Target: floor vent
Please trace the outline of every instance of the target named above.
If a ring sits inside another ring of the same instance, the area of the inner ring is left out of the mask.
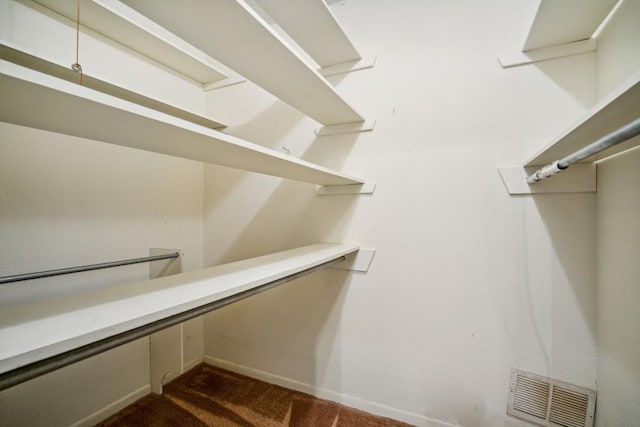
[[[594,419],[596,392],[591,390],[516,369],[512,369],[507,413],[516,417],[521,418],[540,425],[558,427],[592,427]]]

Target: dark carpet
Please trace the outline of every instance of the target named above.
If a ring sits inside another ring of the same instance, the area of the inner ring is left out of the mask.
[[[162,395],[151,394],[141,399],[99,424],[102,427],[129,426],[177,427],[184,426],[214,426],[229,427],[236,426],[277,427],[287,426],[300,427],[402,427],[410,425],[398,421],[373,415],[329,401],[316,398],[310,395],[267,383],[205,364],[202,364],[164,386]]]

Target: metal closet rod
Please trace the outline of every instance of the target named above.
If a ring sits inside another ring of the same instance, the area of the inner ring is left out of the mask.
[[[4,373],[0,374],[0,391],[98,354],[175,325],[200,316],[209,312],[257,294],[309,274],[334,264],[345,260],[346,256],[341,256],[334,259],[259,286],[219,300],[173,315],[95,342],[68,351],[15,369]]]
[[[527,183],[532,184],[549,177],[566,169],[572,164],[577,162],[627,140],[640,134],[640,118],[638,118],[615,131],[608,134],[589,145],[563,158],[543,167],[527,177]]]
[[[123,266],[161,260],[178,258],[181,254],[178,252],[173,252],[173,253],[137,258],[117,261],[94,264],[36,272],[13,275],[0,277],[0,284],[29,280],[68,274],[95,270]]]

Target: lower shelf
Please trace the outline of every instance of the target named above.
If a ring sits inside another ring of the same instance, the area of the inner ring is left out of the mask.
[[[9,301],[3,301],[0,317],[0,375],[14,370],[111,337],[223,300],[289,277],[358,251],[360,245],[319,243],[255,258],[142,282],[114,287],[97,292],[77,295],[58,300],[53,299],[32,304],[13,304]]]

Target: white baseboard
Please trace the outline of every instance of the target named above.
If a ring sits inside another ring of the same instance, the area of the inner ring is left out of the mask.
[[[185,373],[192,369],[203,362],[203,357],[205,356],[200,356],[190,361],[184,363],[183,368],[183,373]]]
[[[109,404],[103,408],[76,422],[71,425],[71,427],[78,427],[93,426],[138,400],[139,399],[147,395],[151,392],[151,388],[150,384],[148,384]]]
[[[139,399],[151,393],[151,385],[147,384],[117,400],[107,405],[101,409],[78,421],[72,424],[70,427],[78,427],[93,426],[135,402]],[[200,356],[183,364],[183,373],[185,373],[203,362],[203,356]]]
[[[319,389],[311,385],[231,362],[224,360],[208,356],[204,356],[204,363],[224,369],[277,385],[302,392],[367,412],[373,414],[390,418],[423,427],[462,427],[457,425],[434,419],[418,414],[405,411],[330,390],[323,389]]]

